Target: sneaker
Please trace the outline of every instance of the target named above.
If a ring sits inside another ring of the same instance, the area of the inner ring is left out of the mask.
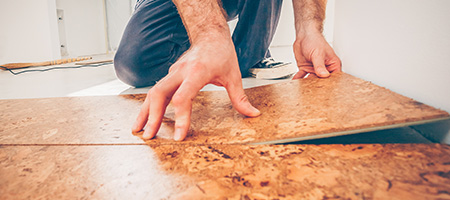
[[[257,78],[258,79],[276,79],[285,78],[289,77],[293,75],[298,71],[298,67],[291,63],[279,62],[276,61],[272,58],[265,58],[264,60],[256,64],[256,65],[249,69],[249,74],[253,77]]]

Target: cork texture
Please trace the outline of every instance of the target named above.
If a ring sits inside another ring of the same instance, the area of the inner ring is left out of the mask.
[[[199,144],[225,144],[250,143],[291,139],[299,139],[310,136],[325,136],[331,133],[362,130],[373,127],[381,127],[389,125],[401,125],[410,122],[419,122],[424,120],[448,118],[448,113],[434,108],[347,74],[340,73],[323,80],[316,77],[247,89],[246,93],[253,104],[263,113],[260,117],[248,118],[234,110],[225,91],[200,92],[193,102],[191,126],[188,136],[182,143]],[[0,100],[0,144],[141,144],[145,142],[131,135],[131,128],[146,95],[133,95],[90,97],[75,97],[13,100]],[[160,130],[155,139],[146,142],[150,144],[173,144],[174,108],[169,104]]]
[[[448,113],[423,104],[342,72],[324,80],[316,77],[248,89],[246,93],[253,104],[262,111],[262,115],[256,118],[247,118],[233,110],[226,91],[200,92],[193,101],[192,122],[188,137],[182,142],[174,142],[172,138],[174,121],[173,107],[169,105],[157,138],[143,141],[139,134],[133,135],[130,130],[146,95],[135,95],[7,100],[0,100],[0,199],[450,199],[450,149],[449,145],[429,144],[273,145],[248,145],[249,143],[315,136],[324,137],[328,134],[378,127],[449,118]]]
[[[413,144],[315,145],[197,145],[104,145],[76,146],[0,146],[0,199],[450,199],[450,149],[448,145],[430,144]]]

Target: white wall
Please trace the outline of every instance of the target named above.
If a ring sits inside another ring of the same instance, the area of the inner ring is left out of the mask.
[[[450,1],[445,0],[337,0],[335,10],[334,47],[343,62],[343,71],[385,87],[401,94],[430,105],[450,112],[450,66],[448,61],[450,57]],[[415,127],[430,139],[450,144],[450,121],[432,125]]]
[[[15,62],[35,62],[56,59],[60,59],[59,40],[57,26],[55,0],[1,0],[0,3],[0,64]]]
[[[105,24],[103,0],[56,0],[56,8],[64,10],[66,39],[67,41],[67,49],[70,57],[74,57],[86,55],[99,54],[107,53],[107,42]]]
[[[107,27],[108,31],[108,49],[111,51],[116,51],[118,47],[124,31],[127,24],[131,16],[135,6],[136,0],[106,0]]]
[[[343,61],[344,71],[388,88],[396,92],[450,112],[450,66],[448,61],[450,57],[450,0],[380,0],[376,1],[370,0],[340,0],[336,2],[334,44],[339,55]]]

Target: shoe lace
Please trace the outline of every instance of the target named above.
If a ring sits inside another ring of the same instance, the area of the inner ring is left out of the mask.
[[[275,61],[271,56],[270,58],[266,58],[262,61],[260,62],[266,65],[272,65],[279,62]]]

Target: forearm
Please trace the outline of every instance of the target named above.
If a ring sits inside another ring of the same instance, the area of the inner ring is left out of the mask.
[[[206,40],[227,40],[231,41],[230,33],[224,14],[223,10],[217,0],[203,0],[199,1],[185,0],[173,0],[182,19],[184,25],[187,31],[191,44],[195,45],[200,42]]]
[[[307,34],[313,33],[317,33],[321,34],[323,30],[323,22],[325,18],[325,12],[327,0],[293,0],[296,34],[297,38],[301,38]]]

